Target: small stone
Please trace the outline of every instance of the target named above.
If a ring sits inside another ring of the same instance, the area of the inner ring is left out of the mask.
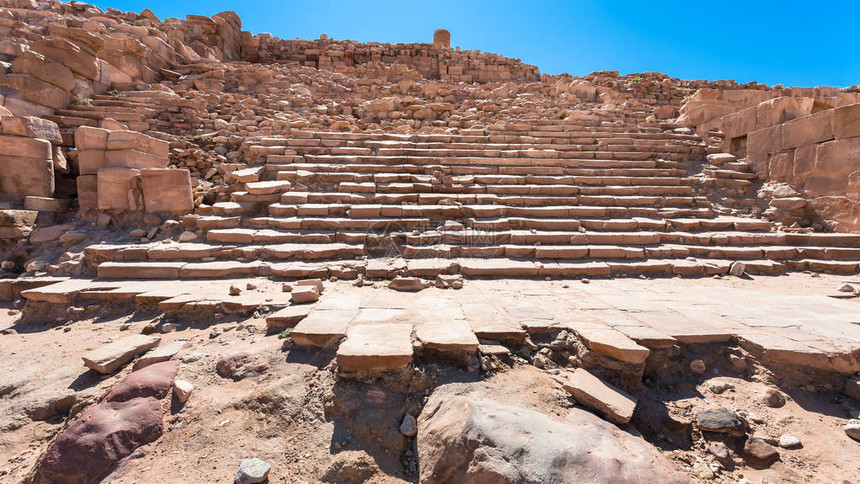
[[[712,380],[705,383],[710,391],[716,394],[721,394],[728,390],[734,389],[734,385],[730,382],[718,380]]]
[[[393,290],[400,291],[419,291],[427,287],[428,287],[420,278],[414,277],[400,277],[396,277],[390,282],[388,287]]]
[[[180,403],[186,402],[189,397],[194,389],[194,387],[191,383],[184,380],[174,380],[174,393]]]
[[[704,410],[697,416],[697,421],[700,428],[705,431],[721,433],[726,433],[737,436],[743,436],[745,433],[745,425],[738,415],[733,411],[724,407]]]
[[[860,441],[860,419],[851,419],[843,428],[848,436],[855,440]]]
[[[179,235],[178,240],[180,242],[189,242],[197,239],[197,235],[195,232],[189,231],[184,231]]]
[[[841,292],[852,293],[855,291],[854,287],[849,284],[846,284],[839,288],[840,293]]]
[[[204,357],[205,355],[202,353],[192,353],[182,357],[181,360],[184,363],[193,363],[198,361]]]
[[[290,292],[293,290],[293,286],[289,284],[283,284],[282,287],[282,292]]]
[[[728,462],[731,458],[731,451],[727,445],[723,442],[717,441],[713,441],[708,444],[708,451],[717,458],[720,462]]]
[[[700,479],[709,480],[714,479],[716,476],[707,464],[707,463],[701,460],[702,459],[697,459],[692,468],[693,473],[695,473]]]
[[[252,283],[247,283],[246,285],[246,289],[249,290],[256,290],[258,286]]]
[[[784,406],[786,402],[786,399],[784,394],[778,390],[770,388],[765,391],[765,392],[762,398],[762,402],[769,407],[774,408],[780,408]]]
[[[751,437],[746,442],[743,449],[744,456],[747,461],[757,465],[768,465],[779,459],[779,453],[774,447],[768,444],[763,440],[759,438]]]
[[[590,282],[590,280],[586,278],[584,278],[579,281],[584,284],[589,284]]]
[[[740,371],[744,371],[748,369],[748,363],[744,357],[731,354],[729,356],[729,361],[733,369]]]
[[[707,368],[705,363],[702,359],[697,359],[690,362],[689,367],[692,372],[697,375],[701,375],[704,374]]]
[[[417,421],[415,417],[408,413],[403,416],[403,418],[399,428],[402,434],[407,437],[414,437],[417,433]]]
[[[131,231],[130,232],[130,236],[136,238],[141,238],[146,236],[148,232],[146,229],[135,229]]]
[[[168,322],[169,323],[164,323],[160,325],[160,328],[159,328],[162,333],[168,333],[176,331],[177,327],[174,323],[170,323]]]
[[[242,459],[239,470],[235,476],[234,480],[234,484],[253,484],[262,483],[266,481],[271,468],[269,464],[257,458],[253,458],[249,459]]]
[[[779,438],[779,446],[785,448],[791,448],[796,447],[801,445],[801,441],[795,436],[790,433],[784,433]]]
[[[729,274],[738,277],[742,277],[745,273],[745,265],[741,262],[737,261],[732,263],[729,270]]]
[[[237,286],[235,285],[231,285],[229,289],[229,294],[235,296],[240,294],[242,290]]]

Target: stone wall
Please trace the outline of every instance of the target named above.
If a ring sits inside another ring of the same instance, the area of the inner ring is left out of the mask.
[[[103,129],[83,126],[77,129],[75,135],[77,154],[76,163],[80,174],[77,178],[78,198],[80,207],[94,207],[106,211],[138,211],[184,213],[193,210],[189,170],[168,168],[168,143],[133,131]]]
[[[411,43],[407,44],[361,43],[348,40],[335,40],[324,38],[313,40],[288,40],[278,39],[266,34],[254,35],[244,32],[243,59],[254,62],[293,62],[323,70],[351,73],[361,73],[378,69],[381,65],[398,65],[416,70],[424,78],[463,82],[530,81],[540,80],[540,72],[536,66],[524,64],[521,60],[475,50],[450,49],[443,43]]]

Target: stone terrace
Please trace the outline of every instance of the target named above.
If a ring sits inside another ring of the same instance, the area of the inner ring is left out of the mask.
[[[90,246],[84,253],[102,278],[199,278],[250,275],[293,277],[393,277],[397,275],[428,277],[459,272],[467,276],[591,277],[617,275],[710,275],[727,273],[735,262],[743,263],[738,272],[775,274],[794,269],[854,274],[860,260],[860,235],[778,231],[764,219],[721,215],[707,196],[709,186],[745,190],[754,178],[747,165],[723,154],[719,166],[699,163],[708,150],[699,137],[670,124],[655,126],[594,115],[591,119],[569,122],[526,120],[452,134],[392,134],[292,131],[290,138],[268,137],[248,149],[261,163],[239,166],[231,174],[231,201],[198,208],[199,216],[184,219],[205,234],[205,242]]]

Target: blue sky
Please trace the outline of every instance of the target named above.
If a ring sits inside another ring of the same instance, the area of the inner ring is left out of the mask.
[[[331,38],[386,42],[430,42],[435,28],[447,28],[451,33],[453,46],[499,53],[539,66],[543,73],[583,75],[596,70],[618,70],[624,73],[655,71],[686,79],[730,79],[797,86],[846,86],[860,84],[860,0],[826,0],[818,3],[792,0],[723,0],[716,2],[577,0],[539,1],[447,1],[337,1],[331,0],[287,1],[245,0],[241,2],[217,0],[98,0],[95,5],[139,12],[148,7],[161,18],[193,14],[212,15],[224,10],[235,10],[243,20],[243,29],[255,33],[268,32],[280,38],[317,38],[324,32]]]

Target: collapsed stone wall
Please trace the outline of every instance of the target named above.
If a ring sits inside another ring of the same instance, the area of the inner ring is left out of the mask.
[[[699,90],[684,106],[680,121],[696,128],[703,136],[712,131],[719,133],[722,139],[720,150],[745,159],[765,185],[758,195],[771,204],[764,215],[773,220],[812,223],[841,231],[860,231],[860,93],[832,88],[790,88],[770,91],[735,91]]]
[[[382,43],[360,43],[349,40],[336,40],[325,38],[314,40],[287,40],[275,38],[268,34],[252,35],[245,32],[243,42],[243,59],[253,62],[293,62],[323,70],[359,74],[380,70],[382,65],[396,65],[412,68],[424,78],[460,82],[540,81],[540,72],[536,66],[524,64],[521,60],[475,50],[450,49],[450,33],[447,42],[394,44]]]

